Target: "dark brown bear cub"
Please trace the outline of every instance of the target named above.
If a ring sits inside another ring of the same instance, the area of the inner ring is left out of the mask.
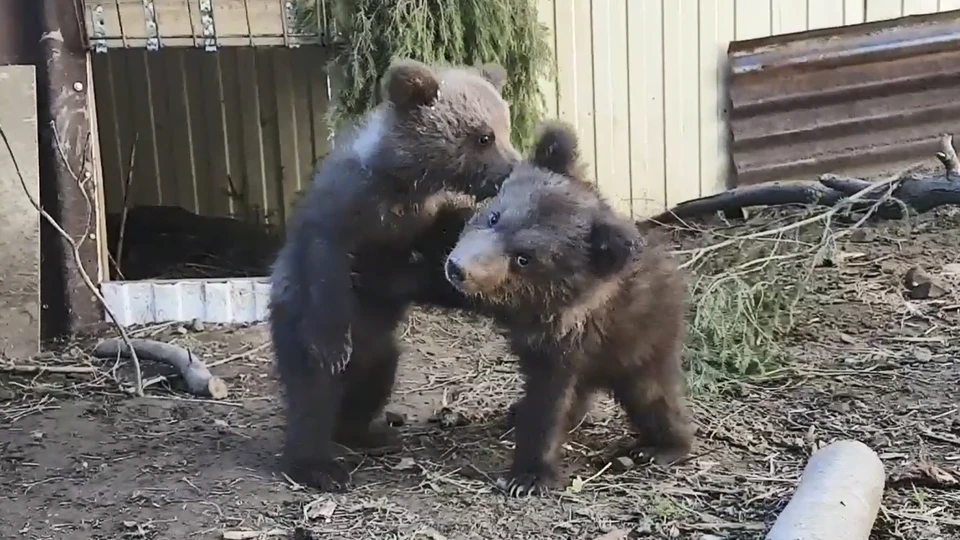
[[[336,459],[334,441],[355,447],[376,441],[369,428],[391,395],[399,354],[394,332],[411,301],[443,304],[457,301],[443,286],[457,292],[442,276],[444,256],[455,242],[459,227],[474,208],[451,194],[465,194],[483,199],[494,194],[520,158],[510,144],[510,112],[500,92],[507,79],[502,66],[469,67],[431,66],[411,60],[394,61],[383,79],[383,103],[364,117],[356,129],[342,137],[314,175],[313,181],[288,224],[286,242],[275,262],[271,278],[270,324],[271,336],[287,407],[284,452],[287,473],[296,481],[326,491],[343,491],[349,482],[349,473]],[[432,260],[410,262],[412,251],[425,252]],[[420,271],[436,277],[424,279]]]
[[[559,481],[558,453],[567,431],[585,414],[594,391],[609,390],[626,413],[637,435],[636,448],[649,451],[661,462],[670,462],[689,453],[693,436],[684,406],[681,355],[687,291],[685,281],[668,254],[639,233],[631,220],[616,213],[582,174],[575,134],[564,124],[552,123],[543,127],[530,162],[518,165],[499,192],[470,220],[444,266],[447,277],[453,285],[490,308],[505,326],[525,380],[524,394],[515,406],[515,451],[511,469],[498,483],[512,496],[544,492]]]

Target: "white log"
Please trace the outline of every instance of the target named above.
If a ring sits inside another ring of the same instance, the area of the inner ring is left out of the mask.
[[[767,535],[765,540],[868,540],[880,506],[885,483],[885,473],[883,465],[876,453],[864,444],[856,441],[838,441],[824,447],[813,454],[804,470],[793,497],[784,509]]]

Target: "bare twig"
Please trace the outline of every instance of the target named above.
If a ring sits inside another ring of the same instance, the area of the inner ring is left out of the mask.
[[[836,205],[823,212],[778,228],[765,230],[738,237],[732,238],[697,250],[692,258],[679,266],[683,269],[687,268],[696,263],[701,258],[707,254],[730,246],[746,240],[755,239],[779,235],[785,232],[829,219],[843,209],[846,205]],[[845,204],[851,204],[865,198],[870,193],[890,185],[901,180],[901,175],[897,174],[874,183],[870,183],[849,197],[844,200]]]
[[[0,124],[0,135],[9,154],[24,192],[31,204],[39,213],[44,220],[69,244],[77,270],[85,285],[98,301],[103,308],[122,337],[123,341],[129,344],[130,339],[126,331],[112,311],[108,306],[104,297],[83,266],[83,261],[79,251],[79,244],[44,210],[30,192],[12,147],[5,131]],[[131,357],[134,366],[135,376],[135,394],[143,397],[142,374],[139,359],[134,351]],[[80,189],[86,194],[81,184]],[[80,179],[75,177],[76,181],[80,183]]]
[[[128,161],[128,169],[125,181],[124,187],[121,218],[119,227],[116,251],[116,266],[118,274],[121,274],[121,264],[126,224],[128,218],[129,208],[128,203],[130,190],[135,162],[136,150],[139,135],[136,131],[130,150],[130,157]]]
[[[55,366],[33,365],[11,364],[0,364],[0,371],[9,373],[24,374],[50,373],[67,374],[86,374],[97,373],[101,370],[92,366]]]

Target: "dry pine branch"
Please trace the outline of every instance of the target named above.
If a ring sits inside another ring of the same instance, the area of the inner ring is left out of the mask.
[[[92,352],[95,357],[107,359],[119,357],[130,358],[134,352],[141,359],[164,363],[175,368],[183,379],[188,389],[192,394],[217,399],[224,399],[228,393],[227,387],[223,380],[211,374],[206,365],[188,350],[178,346],[149,339],[133,339],[129,341],[117,339],[107,339],[100,342]]]
[[[814,205],[832,207],[861,191],[873,182],[857,178],[843,177],[831,174],[824,174],[816,181],[772,182],[734,188],[717,194],[684,202],[671,209],[637,224],[643,229],[718,212],[737,213],[748,207],[794,205]],[[944,167],[944,173],[939,175],[920,175],[905,173],[897,179],[898,184],[887,199],[874,198],[864,199],[850,207],[855,211],[861,211],[876,206],[876,216],[885,219],[898,219],[904,216],[904,206],[921,213],[946,205],[960,205],[960,161],[953,147],[951,134],[943,134],[940,141],[941,151],[935,155]]]

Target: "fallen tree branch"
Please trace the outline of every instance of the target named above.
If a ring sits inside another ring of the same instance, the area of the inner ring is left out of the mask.
[[[124,342],[129,343],[130,339],[126,331],[108,305],[99,289],[84,268],[79,243],[70,236],[49,213],[44,210],[30,192],[12,147],[4,129],[0,125],[0,134],[20,182],[24,192],[31,204],[40,215],[59,235],[69,246],[79,274],[84,284],[97,300],[107,314],[114,326],[120,334]],[[131,357],[135,374],[135,384],[134,391],[137,396],[143,396],[143,387],[142,374],[139,359],[134,351]],[[87,197],[85,189],[79,177],[71,171],[85,197]],[[56,134],[56,126],[51,126],[52,131]],[[61,149],[61,159],[65,160]],[[85,143],[84,152],[86,152],[87,145]]]
[[[35,365],[13,364],[4,364],[0,366],[0,372],[20,374],[54,373],[59,374],[86,374],[97,373],[101,370],[92,366],[53,366]]]
[[[732,213],[741,211],[746,208],[762,206],[809,205],[834,207],[874,183],[863,179],[824,174],[815,181],[772,182],[738,187],[716,194],[684,202],[658,215],[638,223],[638,227],[645,229],[718,212]],[[897,179],[898,184],[887,197],[871,196],[850,205],[851,211],[862,211],[873,208],[876,216],[882,219],[901,219],[908,208],[920,214],[945,205],[960,205],[960,159],[953,147],[951,134],[944,134],[941,138],[941,151],[935,155],[945,168],[943,174],[919,175],[907,172]]]
[[[183,379],[189,391],[195,395],[221,399],[227,396],[228,390],[224,381],[211,373],[205,364],[188,350],[175,345],[148,339],[133,339],[128,341],[112,338],[101,341],[94,349],[93,356],[100,358],[114,358],[118,356],[128,358],[135,354],[140,358],[169,365],[175,368]]]

